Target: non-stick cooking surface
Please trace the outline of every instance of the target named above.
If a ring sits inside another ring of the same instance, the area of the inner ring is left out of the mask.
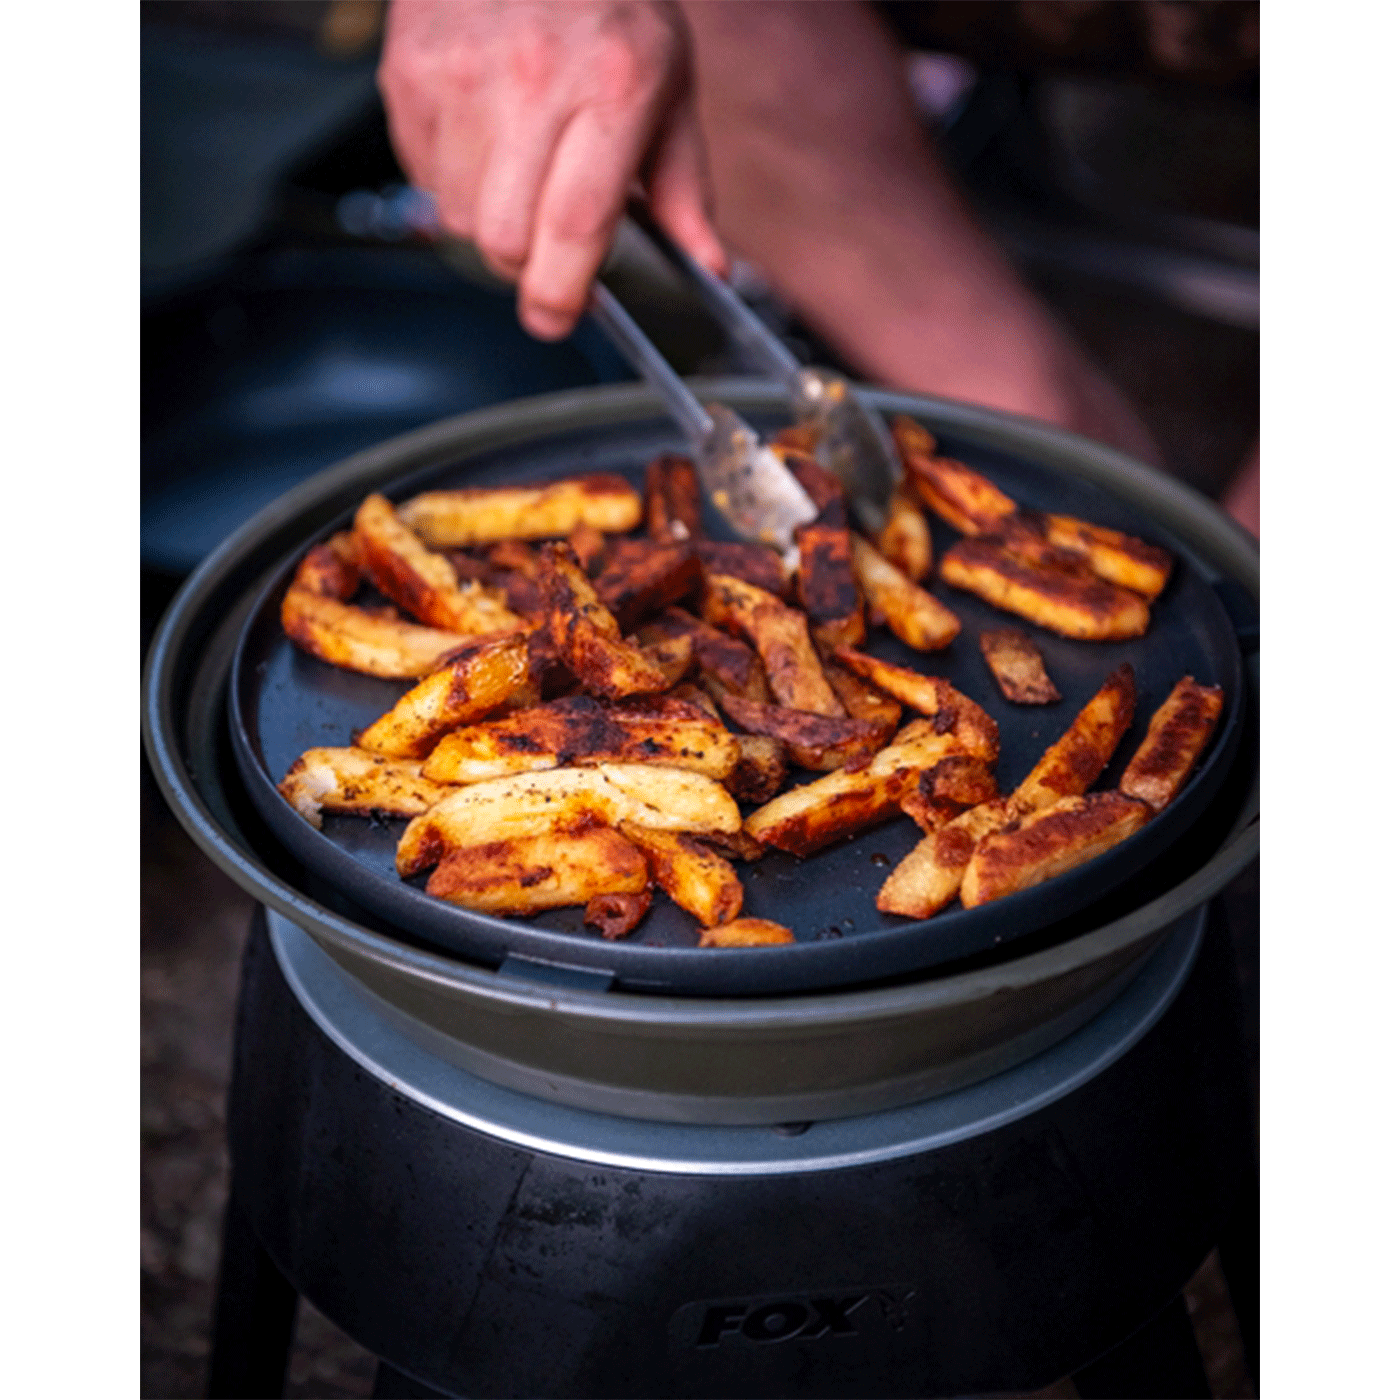
[[[426,875],[402,882],[394,870],[394,852],[406,822],[326,815],[321,832],[309,826],[277,793],[276,784],[307,747],[342,744],[389,708],[411,685],[343,671],[300,652],[279,626],[280,599],[310,538],[274,577],[249,618],[234,660],[230,711],[235,751],[252,800],[276,833],[307,867],[425,943],[495,968],[507,957],[593,972],[600,982],[638,990],[725,996],[803,991],[860,983],[932,968],[1029,935],[1086,907],[1145,867],[1202,814],[1229,769],[1238,740],[1244,696],[1239,646],[1231,623],[1207,578],[1173,537],[1098,487],[1017,457],[962,442],[929,420],[943,450],[984,472],[1020,503],[1120,528],[1171,550],[1177,565],[1144,637],[1121,643],[1080,643],[1046,632],[937,582],[932,589],[963,621],[962,634],[942,653],[914,653],[882,628],[871,629],[870,653],[947,679],[986,708],[1001,728],[998,780],[1004,792],[1015,786],[1120,662],[1132,663],[1139,695],[1135,721],[1096,788],[1111,787],[1144,734],[1149,718],[1183,674],[1225,688],[1226,706],[1209,752],[1184,792],[1146,828],[1092,862],[1040,886],[974,909],[948,908],[929,921],[912,921],[876,911],[876,892],[921,835],[903,815],[803,860],[772,850],[753,864],[735,863],[745,891],[744,915],[776,920],[792,928],[797,944],[765,948],[698,949],[696,920],[658,893],[647,916],[628,938],[610,943],[584,925],[581,906],[514,920],[476,914],[423,894]],[[668,424],[652,420],[520,443],[389,483],[382,489],[395,503],[429,487],[537,482],[593,469],[619,471],[640,488],[645,464],[660,452],[682,450]],[[977,645],[980,631],[1011,624],[1031,632],[1064,699],[1050,706],[1012,706],[999,693]],[[934,544],[940,554],[958,537],[934,519]],[[785,420],[749,415],[761,430],[778,428]],[[729,537],[719,517],[706,523],[714,538]],[[348,527],[348,515],[317,537]],[[821,776],[798,770],[798,783]]]

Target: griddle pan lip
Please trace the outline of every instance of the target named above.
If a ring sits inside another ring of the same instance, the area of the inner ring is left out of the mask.
[[[1068,875],[976,910],[948,910],[932,919],[872,930],[844,940],[806,942],[774,948],[712,950],[609,941],[470,912],[426,897],[418,888],[367,868],[298,815],[280,795],[263,759],[257,732],[258,676],[248,659],[279,609],[281,594],[305,549],[347,523],[349,511],[297,544],[273,573],[247,617],[236,647],[229,691],[229,721],[239,771],[256,809],[292,854],[359,904],[448,955],[495,969],[507,958],[571,969],[621,989],[664,995],[738,996],[803,994],[923,973],[1027,936],[1071,916],[1160,857],[1203,808],[1228,772],[1238,746],[1243,712],[1243,679],[1230,622],[1221,608],[1217,626],[1230,636],[1226,715],[1208,755],[1175,803],[1127,842]],[[469,462],[416,468],[381,487],[393,499],[443,471],[469,472]],[[1177,556],[1179,570],[1193,568],[1191,552],[1174,539],[1170,530],[1150,522]],[[938,417],[925,407],[922,417]]]

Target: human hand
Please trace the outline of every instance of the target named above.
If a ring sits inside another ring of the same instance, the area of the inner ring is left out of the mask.
[[[440,225],[451,235],[473,239],[489,267],[517,285],[521,324],[536,337],[552,341],[567,335],[587,305],[590,285],[608,251],[630,188],[640,177],[656,220],[699,261],[723,274],[727,260],[708,213],[710,196],[703,144],[692,100],[689,32],[677,5],[666,0],[570,0],[570,4],[526,0],[395,0],[390,10],[378,78],[396,151],[410,179],[436,196]]]

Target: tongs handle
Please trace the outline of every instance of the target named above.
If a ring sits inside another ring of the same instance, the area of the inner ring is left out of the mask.
[[[609,336],[615,346],[644,380],[660,394],[667,408],[696,450],[700,449],[712,432],[714,424],[710,416],[650,340],[616,298],[601,282],[594,281],[590,306],[593,316]]]
[[[639,201],[632,201],[628,218],[633,227],[644,233],[670,263],[692,283],[711,313],[734,343],[747,352],[751,362],[781,383],[795,400],[805,399],[801,375],[803,367],[784,343],[753,311],[727,282],[717,276],[671,239]]]

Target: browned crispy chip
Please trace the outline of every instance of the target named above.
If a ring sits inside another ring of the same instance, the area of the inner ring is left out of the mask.
[[[303,559],[296,573],[293,586],[304,588],[317,595],[347,601],[353,597],[359,586],[361,578],[358,549],[353,532],[340,532],[324,544],[314,546]]]
[[[426,492],[407,501],[399,510],[400,517],[426,545],[437,549],[460,548],[510,539],[542,539],[567,536],[578,524],[588,524],[608,533],[624,533],[639,525],[642,513],[641,498],[623,477],[609,473],[596,473],[530,487],[490,487]]]
[[[695,838],[679,833],[661,832],[623,822],[621,830],[645,855],[652,877],[674,902],[708,926],[729,922],[738,916],[743,904],[743,889],[730,863]]]
[[[782,741],[795,761],[802,767],[828,772],[873,754],[887,741],[892,732],[879,725],[860,720],[812,714],[754,702],[721,692],[716,698],[726,713],[749,733],[765,735]]]
[[[396,758],[425,758],[448,731],[470,723],[506,702],[529,681],[529,650],[525,639],[515,636],[474,645],[454,657],[449,665],[423,679],[386,713],[354,738],[358,748]]]
[[[700,540],[694,545],[705,575],[719,574],[739,578],[782,599],[788,595],[789,583],[780,558],[771,548],[762,544]]]
[[[383,616],[294,584],[283,598],[281,622],[288,637],[301,649],[331,664],[365,674],[392,679],[416,679],[438,668],[444,657],[473,640],[467,636]]]
[[[760,659],[747,644],[720,631],[683,610],[673,607],[666,610],[638,631],[638,637],[646,645],[651,645],[665,637],[687,636],[691,640],[697,666],[706,680],[729,692],[762,702],[770,701],[771,695]]]
[[[879,552],[908,578],[916,583],[927,577],[933,567],[933,548],[930,530],[922,508],[906,483],[901,484],[891,495],[887,520],[878,540]]]
[[[784,707],[840,717],[844,711],[828,683],[814,649],[803,614],[783,605],[776,597],[737,578],[721,575],[707,575],[703,598],[705,621],[731,632],[743,632],[758,650],[773,695]]]
[[[964,755],[952,755],[920,773],[918,783],[900,803],[901,811],[914,819],[926,835],[933,834],[967,809],[997,799],[998,790],[994,775],[985,761]]]
[[[852,566],[872,614],[878,613],[899,639],[917,650],[936,650],[948,646],[961,630],[961,622],[947,607],[908,578],[860,536],[851,535]]]
[[[387,498],[373,492],[361,505],[355,516],[355,536],[363,571],[383,594],[423,623],[471,637],[524,628],[524,622],[493,593],[476,584],[460,584],[451,562],[444,556],[427,549],[399,519]]]
[[[750,804],[765,804],[776,795],[786,778],[788,769],[787,748],[780,740],[761,735],[739,735],[740,757],[733,771],[725,781],[726,787],[737,800]]]
[[[723,780],[732,773],[740,758],[739,739],[703,710],[669,696],[639,701],[603,703],[589,696],[571,696],[461,729],[442,738],[423,767],[434,781],[472,783],[516,773],[546,770],[570,764],[652,763],[699,772]]]
[[[809,620],[812,637],[830,645],[858,645],[864,640],[866,628],[861,596],[852,567],[852,542],[849,530],[817,523],[797,531],[795,536],[799,552],[797,583],[798,599]]]
[[[876,903],[879,911],[919,919],[930,918],[958,895],[967,865],[979,841],[1011,820],[1012,811],[1004,801],[992,800],[968,809],[931,834],[925,836],[893,871],[879,892]]]
[[[661,692],[670,684],[667,675],[638,649],[622,641],[616,619],[603,605],[566,544],[547,544],[540,550],[541,586],[548,608],[548,628],[557,656],[591,693],[610,698]]]
[[[585,912],[585,924],[598,928],[604,939],[616,940],[625,936],[637,926],[650,908],[652,897],[651,887],[636,893],[611,893],[592,896],[588,901]]]
[[[680,601],[699,584],[701,577],[700,563],[690,545],[660,544],[650,540],[620,540],[613,548],[603,569],[593,582],[598,598],[613,614],[623,632],[631,632],[651,614]]]
[[[795,941],[791,930],[772,921],[755,918],[742,918],[728,924],[702,929],[699,941],[699,947],[732,947],[789,944]]]
[[[454,789],[421,777],[421,764],[372,755],[355,748],[318,747],[307,750],[292,765],[278,791],[314,827],[321,828],[321,811],[367,816],[376,813],[408,817],[421,815]]]
[[[673,454],[663,454],[649,463],[646,469],[644,494],[647,533],[653,540],[664,543],[697,541],[703,538],[701,493],[693,462],[688,458]]]
[[[1119,784],[1120,792],[1147,803],[1154,813],[1161,811],[1178,794],[1209,741],[1223,708],[1224,694],[1220,688],[1198,685],[1190,675],[1182,678],[1150,720],[1147,735],[1130,761]]]
[[[1061,700],[1061,695],[1046,673],[1042,656],[1029,637],[1018,628],[984,630],[979,637],[980,649],[1003,695],[1011,702],[1023,704],[1046,704]]]
[[[1147,604],[1140,595],[1101,580],[1084,567],[1074,571],[1029,563],[991,539],[964,539],[945,552],[939,567],[940,576],[950,585],[967,590],[996,606],[1063,635],[1083,640],[1120,640],[1143,635],[1151,621]]]
[[[629,840],[604,825],[569,833],[558,831],[458,848],[445,856],[426,884],[427,894],[479,912],[501,915],[524,915],[567,905],[586,904],[598,895],[642,893],[648,886],[647,864],[642,854]]]
[[[931,717],[937,732],[955,731],[962,752],[993,762],[997,758],[999,737],[996,723],[986,711],[942,677],[924,675],[846,647],[838,647],[833,654],[838,661],[903,703]]]
[[[1104,792],[1066,797],[1048,807],[1014,821],[980,841],[970,859],[960,888],[964,907],[974,907],[1040,883],[1095,858],[1145,825],[1153,813],[1149,806],[1119,792]]]

